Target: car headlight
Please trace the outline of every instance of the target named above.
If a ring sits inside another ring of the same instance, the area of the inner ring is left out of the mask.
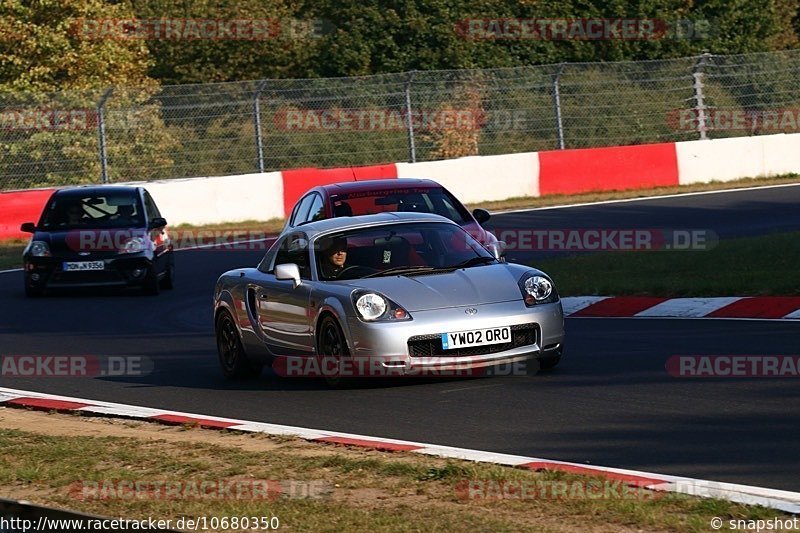
[[[558,295],[553,283],[550,279],[545,276],[534,273],[528,273],[520,279],[519,285],[526,305],[530,306],[545,303],[550,303],[558,301]]]
[[[141,237],[133,237],[124,241],[120,250],[121,253],[137,253],[143,251],[145,248],[145,240]]]
[[[28,253],[33,257],[50,257],[51,253],[47,242],[41,241],[32,241],[29,246]]]
[[[366,321],[391,320],[409,320],[412,318],[407,311],[389,299],[382,295],[371,291],[355,291],[352,296],[354,304],[360,318]]]

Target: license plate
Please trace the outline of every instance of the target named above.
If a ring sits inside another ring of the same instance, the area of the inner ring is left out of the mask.
[[[84,262],[63,262],[63,271],[93,271],[104,270],[105,266],[104,261],[88,261]]]
[[[441,334],[442,346],[444,350],[467,347],[482,346],[486,345],[506,343],[511,342],[511,327],[499,327],[497,328],[492,328],[471,330],[446,333]]]

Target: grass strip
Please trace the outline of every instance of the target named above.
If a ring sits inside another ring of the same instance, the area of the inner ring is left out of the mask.
[[[159,519],[187,517],[278,516],[282,526],[301,531],[447,531],[470,530],[501,531],[706,531],[712,517],[758,519],[783,515],[773,510],[679,495],[636,491],[628,498],[618,488],[603,492],[601,497],[575,487],[602,487],[604,482],[598,478],[550,472],[539,472],[404,453],[391,453],[305,442],[298,439],[189,428],[166,428],[145,422],[88,418],[75,415],[0,409],[0,418],[10,414],[25,427],[38,427],[37,432],[0,428],[0,495],[104,516]],[[88,497],[74,487],[102,487],[110,480],[147,484],[226,482],[261,480],[305,482],[330,487],[321,497],[309,498],[283,496],[268,500],[247,498],[121,497],[114,490],[88,493],[105,497]],[[548,491],[531,491],[524,497],[475,498],[463,488],[479,483],[481,487],[568,486],[566,493],[548,497]],[[52,434],[65,424],[69,434]],[[32,416],[30,423],[19,418]]]
[[[673,297],[708,296],[756,296],[769,295],[790,296],[800,294],[800,286],[794,273],[800,260],[800,232],[789,232],[762,236],[721,240],[717,246],[703,251],[640,251],[584,253],[535,261],[531,264],[552,276],[561,296],[596,295],[643,295]]]

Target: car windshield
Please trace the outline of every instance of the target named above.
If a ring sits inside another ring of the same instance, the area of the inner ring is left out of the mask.
[[[383,225],[326,235],[315,240],[314,245],[317,269],[320,280],[345,280],[393,275],[420,275],[451,271],[457,268],[466,268],[496,262],[495,258],[467,232],[457,225],[437,222],[424,222]]]
[[[138,197],[134,191],[128,192],[107,192],[99,191],[94,193],[57,195],[48,203],[43,214],[40,228],[54,230],[84,228],[109,228],[144,227],[144,218]]]
[[[339,216],[355,216],[387,212],[416,212],[437,214],[462,225],[471,221],[469,214],[460,202],[442,188],[415,187],[404,187],[370,191],[364,191],[332,195],[334,217]]]

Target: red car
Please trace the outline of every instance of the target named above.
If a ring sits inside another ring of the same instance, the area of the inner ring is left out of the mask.
[[[480,225],[490,219],[490,213],[483,209],[474,209],[471,214],[446,188],[431,179],[401,178],[338,183],[314,187],[305,193],[295,205],[283,231],[309,222],[323,219],[347,216],[355,216],[385,212],[411,212],[434,213],[445,217],[462,226],[477,240],[485,245],[498,242],[496,237]]]

